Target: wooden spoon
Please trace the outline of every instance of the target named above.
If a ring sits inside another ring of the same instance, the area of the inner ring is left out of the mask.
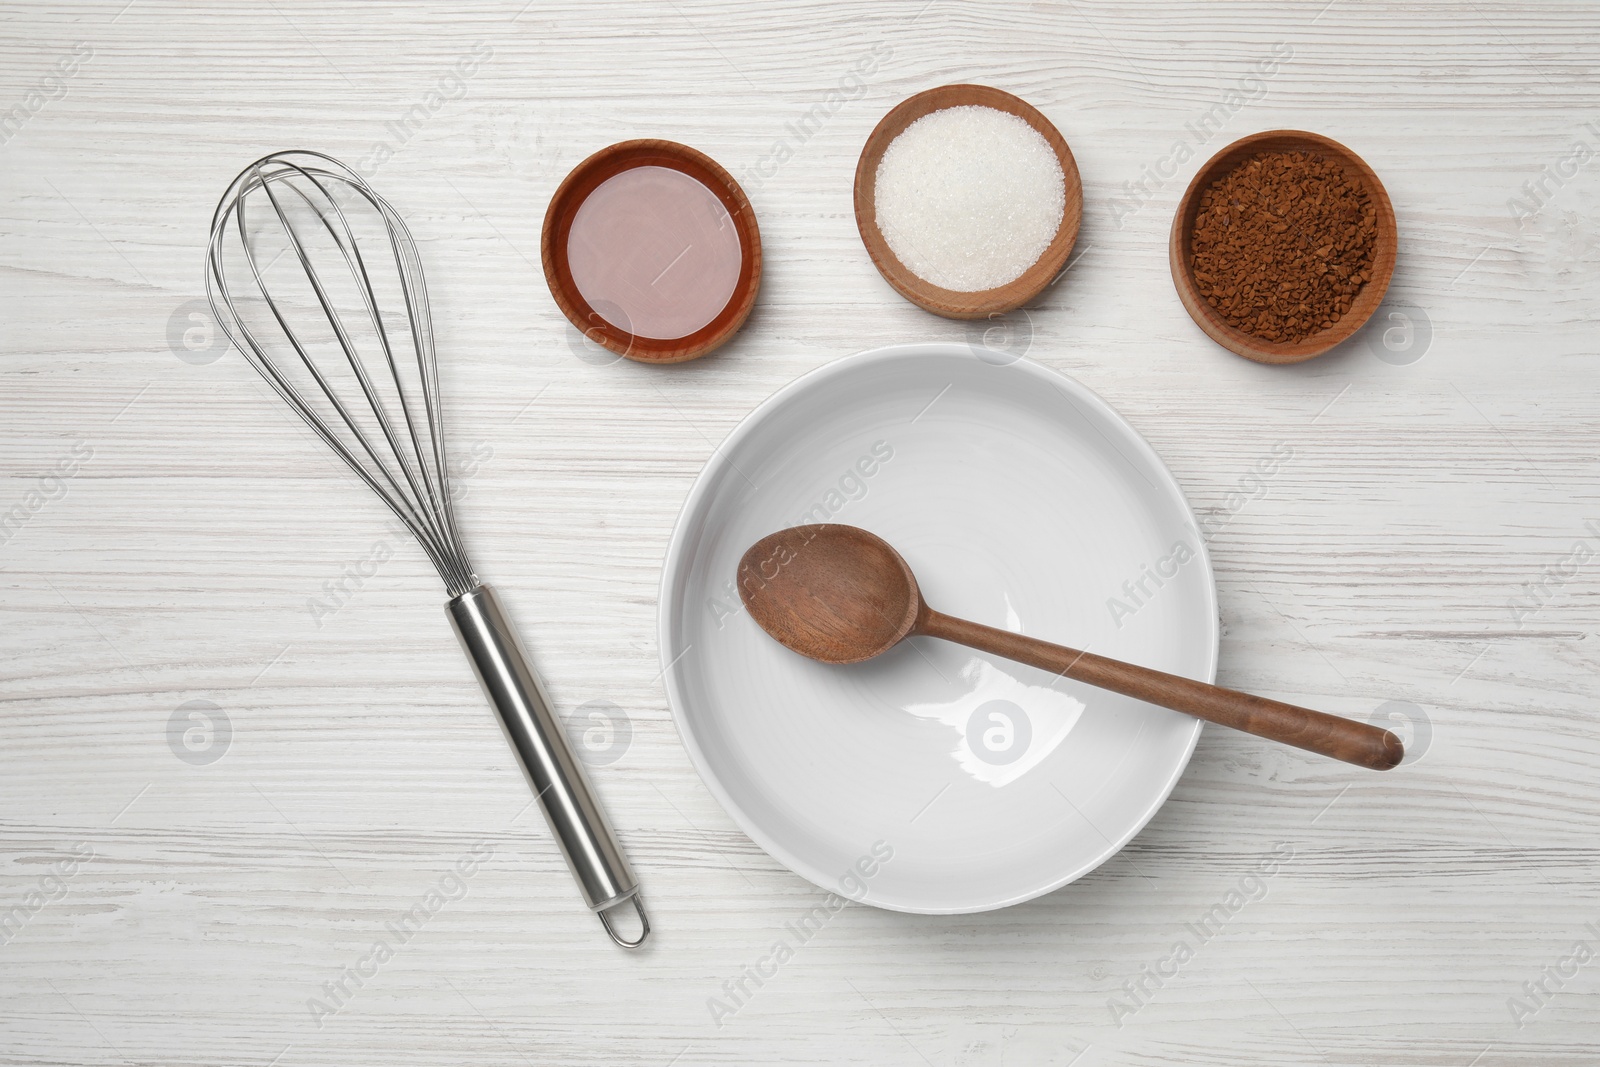
[[[888,543],[867,531],[841,524],[814,524],[783,530],[758,540],[741,558],[737,579],[740,596],[753,618],[766,632],[791,650],[823,662],[837,664],[861,662],[886,652],[908,636],[923,635],[950,641],[1222,725],[1371,769],[1388,770],[1401,762],[1404,746],[1394,733],[1366,724],[1122,662],[939,613],[926,605],[910,567]]]

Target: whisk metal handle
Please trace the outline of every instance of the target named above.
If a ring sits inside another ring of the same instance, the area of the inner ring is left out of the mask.
[[[523,766],[548,823],[590,909],[598,913],[608,934],[620,945],[633,949],[643,943],[649,932],[648,919],[638,896],[638,883],[540,682],[490,587],[481,585],[448,601],[448,613],[464,649]],[[607,910],[631,901],[643,925],[636,941],[624,940],[613,927]]]

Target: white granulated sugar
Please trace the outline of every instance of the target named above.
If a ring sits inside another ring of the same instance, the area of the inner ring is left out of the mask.
[[[876,220],[894,256],[923,280],[950,290],[970,293],[1011,283],[1038,260],[1057,232],[1064,212],[1065,182],[1059,161],[1046,139],[1022,118],[990,107],[967,105],[935,111],[911,123],[887,146],[875,178]]]

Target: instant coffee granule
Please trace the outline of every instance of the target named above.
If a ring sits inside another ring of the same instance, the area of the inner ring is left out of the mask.
[[[1265,341],[1295,344],[1334,324],[1349,310],[1354,296],[1371,277],[1376,239],[1376,211],[1365,185],[1339,164],[1305,151],[1261,153],[1245,160],[1203,191],[1192,234],[1193,272],[1201,297],[1232,326]]]

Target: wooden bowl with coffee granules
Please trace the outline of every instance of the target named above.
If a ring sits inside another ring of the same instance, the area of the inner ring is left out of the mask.
[[[1381,304],[1394,271],[1398,233],[1392,203],[1374,171],[1352,151],[1331,139],[1307,132],[1280,130],[1250,135],[1224,148],[1201,168],[1187,188],[1175,216],[1169,242],[1169,262],[1175,286],[1185,309],[1208,336],[1232,352],[1263,364],[1295,364],[1325,353],[1359,331]]]

